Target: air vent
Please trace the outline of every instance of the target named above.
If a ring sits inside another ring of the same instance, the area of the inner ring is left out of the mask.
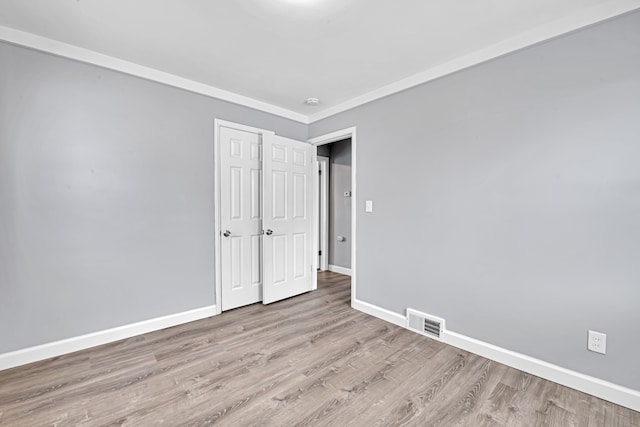
[[[406,325],[407,329],[414,331],[426,336],[438,339],[440,339],[444,328],[444,319],[422,313],[412,309],[407,309],[407,321]]]

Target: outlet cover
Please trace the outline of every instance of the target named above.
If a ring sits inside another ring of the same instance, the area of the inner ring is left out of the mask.
[[[369,200],[365,201],[365,212],[373,212],[373,201]]]
[[[602,354],[606,354],[606,334],[599,332],[588,330],[588,350]]]

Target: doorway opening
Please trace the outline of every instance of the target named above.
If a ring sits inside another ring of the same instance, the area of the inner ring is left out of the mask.
[[[320,224],[319,231],[320,235],[319,244],[319,270],[326,270],[351,276],[351,244],[352,232],[351,225],[352,207],[351,200],[353,196],[351,171],[352,167],[351,138],[325,144],[317,147],[319,174],[319,212]]]
[[[318,157],[327,157],[330,162],[333,153],[341,163],[350,163],[350,169],[343,168],[347,165],[338,166],[336,170],[343,174],[347,170],[350,180],[341,177],[334,189],[334,193],[325,204],[330,210],[331,200],[335,199],[334,204],[338,204],[343,211],[348,212],[343,208],[347,204],[349,216],[346,228],[342,217],[339,225],[334,223],[335,228],[331,229],[331,214],[327,213],[326,233],[327,237],[324,244],[328,251],[327,264],[327,271],[333,271],[339,273],[351,275],[351,307],[356,300],[356,276],[357,248],[356,229],[357,217],[356,210],[358,193],[357,188],[356,157],[357,149],[356,127],[351,127],[326,134],[310,139],[309,142],[318,148]],[[334,244],[334,255],[338,254],[337,258],[331,256],[331,239]],[[320,240],[322,224],[318,223],[316,228]],[[327,193],[331,192],[331,179],[329,179]],[[323,246],[320,241],[315,247],[319,249]],[[348,268],[338,264],[338,263],[347,264]],[[335,147],[329,144],[338,143]],[[325,156],[329,150],[329,156]],[[320,219],[322,215],[316,215]],[[327,149],[322,147],[328,145]],[[328,176],[331,177],[331,170]],[[327,168],[331,169],[331,165]],[[318,274],[326,274],[322,272]]]

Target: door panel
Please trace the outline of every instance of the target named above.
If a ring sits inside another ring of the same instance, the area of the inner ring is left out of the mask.
[[[251,284],[255,286],[260,286],[262,282],[262,242],[262,238],[261,234],[251,236]]]
[[[242,172],[243,172],[241,167],[231,167],[229,173],[230,171],[230,196],[231,200],[229,205],[231,210],[230,215],[231,220],[242,220],[242,195],[243,191],[242,178]]]
[[[270,284],[274,286],[285,284],[287,277],[287,255],[288,251],[287,244],[287,235],[272,235],[270,239],[272,243],[271,248],[272,269],[270,272]]]
[[[315,147],[308,144],[274,135],[264,135],[263,144],[263,151],[270,154],[263,161],[264,176],[268,177],[263,184],[264,191],[263,228],[268,231],[265,235],[263,301],[266,304],[312,290],[313,284],[312,276],[313,232],[313,202],[315,195]]]
[[[243,267],[242,246],[242,237],[238,236],[229,236],[230,242],[230,250],[231,272],[230,283],[231,281],[231,289],[236,290],[242,288],[242,271]]]
[[[221,286],[222,290],[221,301],[222,311],[261,301],[262,297],[262,261],[261,162],[260,156],[261,138],[259,134],[238,130],[221,126],[220,131],[220,224],[222,233],[229,231],[229,236],[221,235]]]
[[[286,163],[287,159],[287,147],[279,144],[274,143],[272,147],[272,157],[271,159],[273,162]]]
[[[306,219],[307,193],[307,176],[303,174],[297,173],[293,173],[293,218],[302,220]]]
[[[306,243],[307,237],[306,233],[295,233],[293,236],[293,280],[303,279],[307,273],[307,263],[308,257],[306,253],[306,249],[307,245]]]
[[[258,169],[251,169],[251,209],[251,219],[261,221],[261,171]]]
[[[287,193],[288,189],[287,182],[287,172],[280,170],[273,170],[271,174],[272,179],[270,184],[272,191],[271,190],[272,210],[272,220],[287,220]]]

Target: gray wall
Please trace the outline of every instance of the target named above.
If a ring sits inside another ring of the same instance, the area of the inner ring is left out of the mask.
[[[330,265],[347,268],[351,268],[351,231],[352,199],[344,196],[344,192],[351,191],[351,172],[351,139],[331,143],[331,154],[329,163],[330,173],[329,229],[329,256],[328,261]],[[337,236],[342,236],[347,239],[342,242],[337,241]]]
[[[317,155],[319,156],[330,157],[331,155],[331,145],[333,144],[325,144],[317,147]]]
[[[635,389],[640,389],[640,166],[640,13],[636,12],[480,65],[320,121],[310,126],[310,137],[357,125],[358,138],[357,179],[357,297],[400,314],[410,307],[444,317],[450,330]],[[588,328],[608,333],[608,353],[605,357],[585,350]],[[364,200],[374,200],[374,213],[364,214]]]
[[[640,389],[638,326],[640,322],[640,90],[640,13],[633,13],[366,105],[309,126],[311,137],[350,126],[358,126],[358,298],[402,314],[408,306],[446,318],[451,330],[635,389]],[[95,67],[0,43],[0,338],[0,353],[213,304],[213,117],[269,129],[291,138],[306,139],[307,126],[256,111]],[[585,351],[588,328],[608,333],[608,354],[603,356]],[[374,214],[363,213],[364,200],[374,200]]]
[[[214,273],[213,120],[220,118],[276,131],[280,135],[305,140],[308,126],[141,79],[2,43],[0,45],[0,224],[0,353],[214,304]]]

